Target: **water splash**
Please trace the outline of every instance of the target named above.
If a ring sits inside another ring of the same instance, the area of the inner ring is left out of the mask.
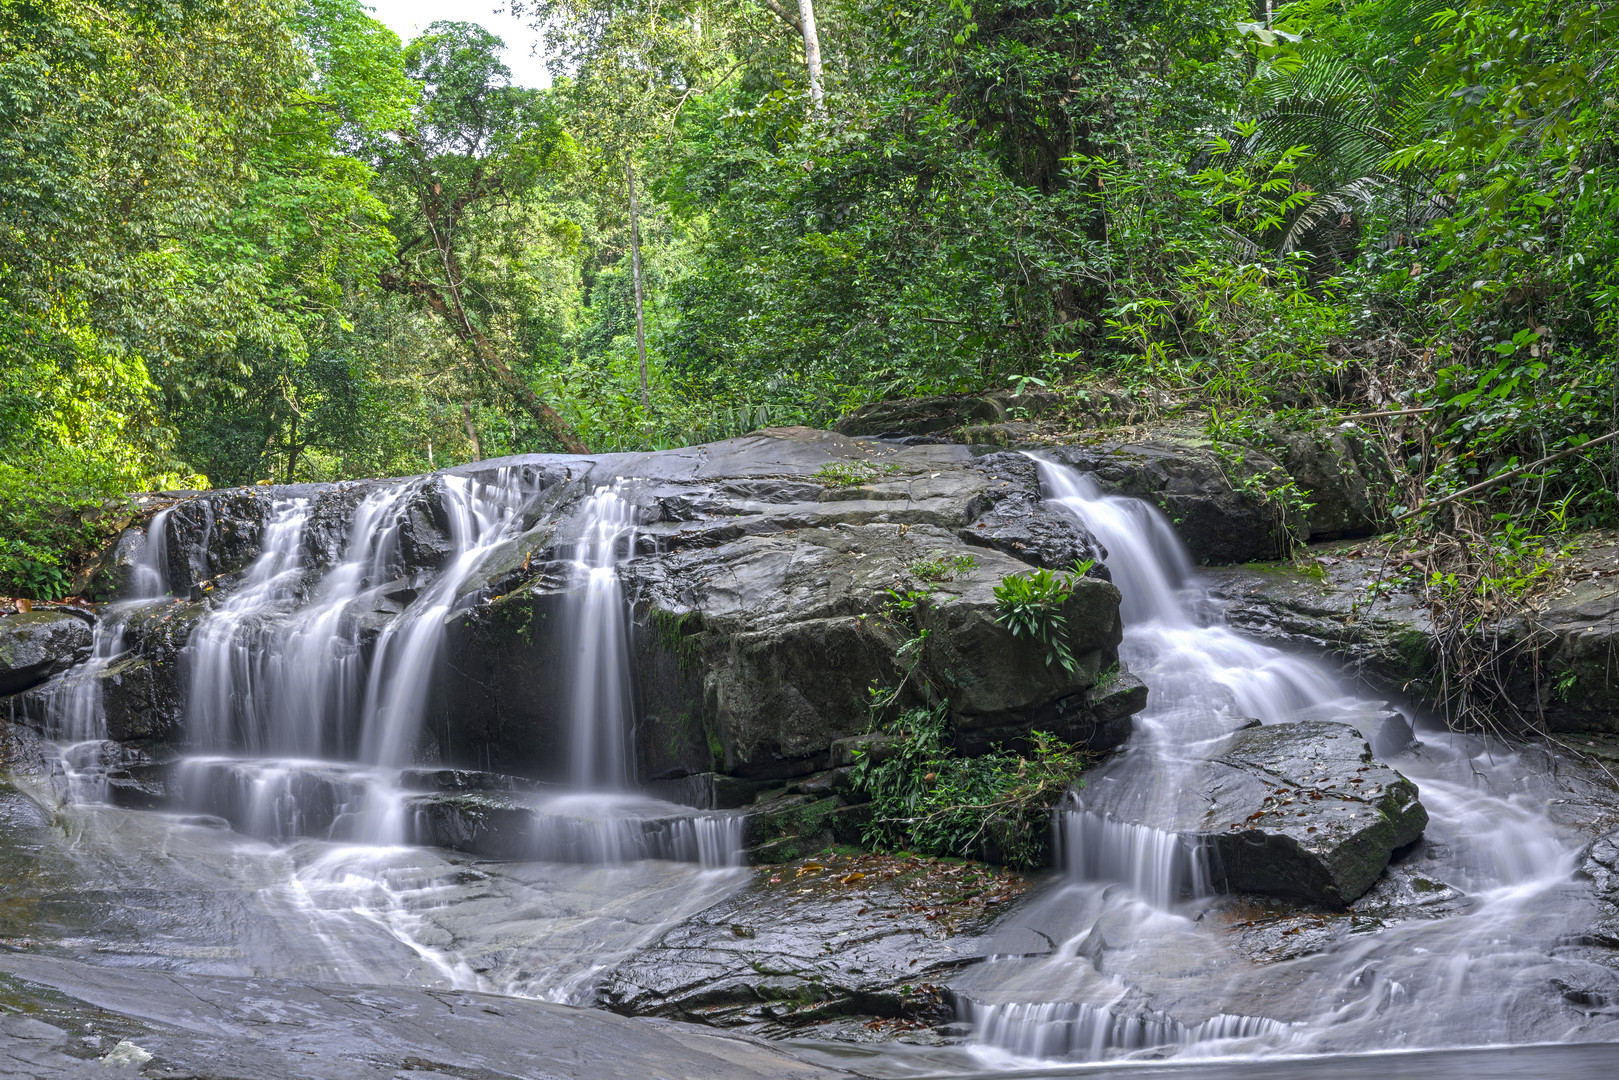
[[[978,1043],[995,1050],[986,1057],[1019,1059],[1096,1061],[1112,1056],[1152,1049],[1265,1038],[1275,1043],[1287,1037],[1289,1026],[1264,1017],[1220,1014],[1191,1026],[1164,1015],[1075,1002],[1005,1003],[987,1004],[964,998],[958,1001],[958,1012],[973,1024]]]

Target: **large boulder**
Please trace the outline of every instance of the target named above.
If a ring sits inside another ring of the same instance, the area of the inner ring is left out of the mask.
[[[1418,840],[1428,820],[1414,784],[1376,759],[1361,734],[1350,725],[1321,720],[1248,727],[1230,734],[1208,758],[1184,763],[1174,772],[1176,798],[1163,799],[1164,785],[1143,784],[1138,774],[1126,782],[1109,782],[1140,767],[1128,758],[1093,771],[1078,797],[1081,808],[1102,818],[1180,835],[1188,848],[1210,851],[1212,881],[1228,891],[1294,898],[1339,908],[1351,903],[1373,886],[1395,852]]]
[[[43,609],[30,612],[0,615],[0,695],[14,694],[39,684],[83,659],[89,652],[92,636],[91,627],[85,616],[59,609]]]
[[[643,780],[721,771],[754,778],[800,776],[825,767],[832,742],[870,728],[872,686],[901,686],[900,704],[915,703],[923,675],[950,701],[964,750],[1024,737],[1033,725],[1056,730],[1101,749],[1121,742],[1142,702],[1140,686],[1116,668],[1117,592],[1098,577],[1081,580],[1068,607],[1077,671],[1046,664],[1042,649],[994,624],[993,587],[1003,576],[1101,554],[1082,526],[1041,506],[1034,464],[1020,455],[978,460],[963,446],[896,446],[803,429],[784,429],[690,450],[578,460],[578,471],[546,491],[532,530],[492,557],[482,578],[491,597],[449,622],[445,674],[431,709],[432,741],[442,758],[553,777],[567,757],[567,709],[576,648],[567,631],[574,571],[560,557],[576,545],[578,505],[599,486],[615,482],[640,519],[636,551],[617,571],[636,623],[631,643],[637,718],[634,755]],[[909,636],[928,630],[918,670],[908,678],[897,654]],[[897,603],[917,593],[903,614]]]
[[[963,967],[988,959],[987,933],[1027,887],[1026,879],[977,864],[867,855],[848,857],[825,855],[793,865],[755,871],[747,888],[679,924],[611,972],[602,991],[604,1005],[618,1013],[660,1017],[780,1036],[809,1028],[822,1037],[850,1032],[866,1039],[952,1022],[956,1016],[944,982]]]
[[[1080,578],[1064,607],[1076,670],[1047,662],[1044,649],[998,625],[993,587],[1005,576],[1026,572],[1023,564],[991,550],[971,554],[976,566],[946,581],[924,582],[910,570],[917,563],[942,561],[965,551],[950,534],[932,527],[870,526],[807,530],[781,537],[750,537],[712,549],[695,549],[625,567],[647,623],[681,622],[680,648],[689,650],[693,681],[701,684],[702,699],[690,702],[723,749],[725,770],[742,775],[807,772],[825,764],[832,741],[869,730],[873,685],[916,690],[925,678],[948,699],[958,741],[967,752],[986,750],[992,741],[1023,736],[1045,710],[1066,737],[1113,744],[1122,739],[1101,734],[1086,696],[1103,670],[1115,666],[1121,633],[1116,588],[1098,579]],[[916,657],[899,652],[910,638],[926,633]]]
[[[1282,465],[1261,451],[1241,447],[1223,448],[1195,435],[1165,430],[1131,442],[1102,439],[1094,443],[1049,447],[1041,454],[1092,476],[1105,493],[1144,499],[1162,510],[1199,564],[1225,564],[1280,557],[1309,534],[1306,514]]]

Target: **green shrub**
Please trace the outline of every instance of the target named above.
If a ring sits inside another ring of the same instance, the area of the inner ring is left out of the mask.
[[[834,487],[856,486],[872,482],[880,477],[897,471],[897,466],[890,462],[879,466],[863,461],[853,462],[831,462],[820,467],[812,476],[825,486]]]
[[[942,556],[924,560],[916,560],[910,563],[907,568],[912,575],[926,582],[948,581],[967,575],[978,567],[977,559],[972,554],[963,554],[950,558]]]
[[[851,777],[856,788],[872,796],[873,816],[862,837],[868,845],[937,855],[984,859],[1022,868],[1044,865],[1048,848],[1050,812],[1079,781],[1089,758],[1081,751],[1044,732],[1032,732],[1030,752],[1021,754],[998,747],[982,757],[961,757],[952,749],[947,709],[943,705],[907,711],[887,729],[900,740],[896,753],[878,763],[862,752]]]

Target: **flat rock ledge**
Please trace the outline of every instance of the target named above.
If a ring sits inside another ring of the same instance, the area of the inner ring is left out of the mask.
[[[750,887],[666,932],[662,938],[611,972],[601,996],[608,1009],[625,1014],[662,1017],[778,1037],[794,1034],[853,1041],[948,1036],[956,1017],[946,983],[956,972],[989,958],[987,932],[1029,887],[1029,878],[981,864],[907,856],[825,854],[808,860],[756,871]]]
[[[1183,836],[1189,847],[1207,852],[1212,881],[1225,891],[1297,899],[1340,909],[1373,887],[1394,853],[1419,839],[1429,819],[1415,785],[1393,769],[1374,760],[1370,746],[1353,726],[1323,720],[1247,727],[1229,736],[1207,760],[1189,763],[1180,781],[1180,799],[1172,810],[1148,811],[1141,796],[1141,783],[1107,783],[1107,765],[1090,778],[1080,797],[1082,808],[1108,819],[1142,825]]]

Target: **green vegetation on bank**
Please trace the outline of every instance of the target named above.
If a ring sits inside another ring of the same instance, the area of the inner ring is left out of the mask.
[[[759,0],[513,0],[514,13],[542,28],[557,78],[545,91],[513,86],[489,32],[448,20],[403,44],[354,0],[0,0],[0,591],[56,596],[133,492],[171,487],[399,474],[518,451],[663,447],[788,423],[822,424],[872,399],[1036,386],[1077,416],[1105,390],[1130,400],[1132,415],[1203,414],[1222,445],[1259,445],[1279,426],[1321,426],[1353,414],[1393,468],[1386,512],[1437,553],[1426,586],[1466,630],[1527,579],[1561,530],[1614,523],[1619,449],[1580,446],[1619,429],[1619,184],[1619,10],[1607,0],[1302,0],[1271,6],[1201,0],[979,0],[906,6],[886,0],[824,0],[815,6],[823,63],[812,79],[794,12]],[[1266,480],[1279,514],[1297,514],[1305,499]],[[829,474],[828,487],[880,480]]]

